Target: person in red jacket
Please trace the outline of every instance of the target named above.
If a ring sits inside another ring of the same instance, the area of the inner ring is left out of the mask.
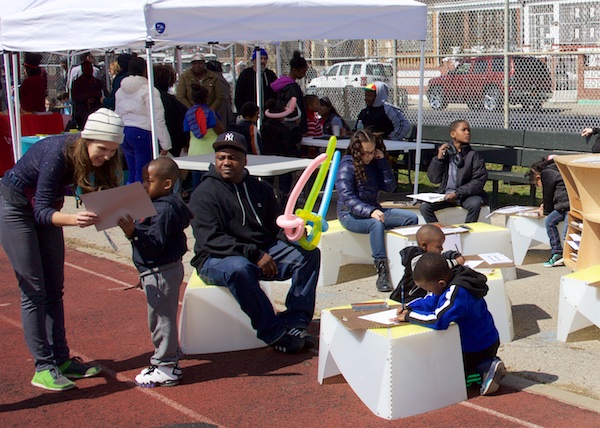
[[[41,112],[46,112],[45,102],[46,96],[46,80],[42,74],[42,70],[39,65],[42,59],[42,55],[37,53],[26,53],[24,63],[25,72],[27,77],[23,81],[20,86],[20,101],[22,113]]]

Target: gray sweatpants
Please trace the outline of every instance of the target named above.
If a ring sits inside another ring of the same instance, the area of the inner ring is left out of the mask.
[[[148,270],[140,274],[140,281],[146,292],[148,308],[148,322],[155,351],[150,360],[151,365],[164,366],[176,364],[179,360],[180,352],[178,343],[177,320],[179,293],[184,274],[183,262],[179,261]]]

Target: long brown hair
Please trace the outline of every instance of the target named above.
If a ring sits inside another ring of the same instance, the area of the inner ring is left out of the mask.
[[[88,153],[88,143],[93,141],[80,137],[67,145],[65,156],[70,167],[73,168],[73,185],[79,187],[83,193],[86,193],[102,189],[109,188],[118,187],[122,181],[123,175],[119,150],[114,156],[99,167],[93,166]]]
[[[381,137],[374,135],[370,130],[363,129],[355,132],[352,136],[348,147],[346,153],[352,156],[355,173],[355,179],[357,183],[365,183],[367,179],[361,154],[362,150],[362,143],[366,142],[375,143],[375,150],[380,149],[385,155],[386,149]]]

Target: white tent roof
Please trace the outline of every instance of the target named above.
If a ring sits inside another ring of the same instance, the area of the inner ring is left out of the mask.
[[[46,0],[16,0],[8,1],[3,2],[1,9],[0,10],[0,34],[2,34],[2,27],[3,17],[34,7],[40,6],[42,4],[46,2]],[[0,39],[0,51],[4,49]]]
[[[5,50],[16,51],[54,52],[58,51],[104,49],[131,47],[143,47],[147,36],[144,15],[145,0],[48,0],[42,1],[43,5],[11,14],[3,14],[1,40]]]
[[[427,8],[425,4],[411,0],[324,0],[318,1],[276,0],[148,0],[146,6],[146,18],[149,35],[156,41],[178,44],[205,42],[249,41],[279,41],[333,39],[380,39],[425,40],[427,33]]]

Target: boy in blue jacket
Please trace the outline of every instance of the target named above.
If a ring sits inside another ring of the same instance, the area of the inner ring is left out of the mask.
[[[453,271],[449,268],[446,258],[441,254],[434,252],[424,253],[414,267],[413,277],[416,284],[429,292],[426,297],[412,301],[407,308],[398,310],[397,321],[414,323],[439,330],[447,329],[451,322],[456,322],[459,326],[467,386],[477,382],[478,377],[482,379],[480,395],[488,395],[498,391],[499,383],[505,372],[505,365],[496,355],[499,345],[499,335],[484,298],[488,290],[485,276],[468,268],[460,266]]]
[[[180,170],[174,161],[167,157],[160,157],[150,162],[142,171],[143,185],[153,202],[157,215],[136,222],[129,216],[119,219],[118,224],[131,242],[133,250],[133,261],[140,273],[140,283],[146,293],[148,304],[148,321],[155,350],[150,360],[151,365],[136,376],[135,381],[140,387],[176,386],[183,375],[178,362],[180,355],[178,341],[176,320],[178,307],[179,290],[184,276],[182,257],[187,251],[187,240],[184,230],[189,226],[192,214],[174,188],[180,174]]]

